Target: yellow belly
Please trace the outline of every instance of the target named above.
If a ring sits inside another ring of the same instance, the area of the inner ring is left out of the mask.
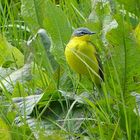
[[[66,59],[70,67],[75,71],[80,74],[84,74],[89,76],[90,78],[91,76],[94,81],[95,81],[95,77],[98,77],[95,75],[98,75],[99,71],[98,61],[97,60],[95,55],[96,51],[94,47],[91,43],[84,41],[77,41],[73,40],[75,41],[70,41],[66,47],[65,52]]]

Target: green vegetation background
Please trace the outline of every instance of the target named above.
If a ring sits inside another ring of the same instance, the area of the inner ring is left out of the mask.
[[[140,0],[64,0],[0,0],[0,140],[32,140],[36,139],[43,140],[77,140],[75,139],[86,140],[139,140],[140,134],[140,118],[139,114],[140,106],[140,26]],[[100,90],[93,90],[91,82],[84,77],[79,83],[77,75],[71,71],[66,62],[64,54],[64,49],[70,38],[72,31],[79,27],[87,27],[97,33],[91,39],[96,46],[102,62],[105,79]],[[74,94],[78,83],[79,87],[77,90],[77,94]]]

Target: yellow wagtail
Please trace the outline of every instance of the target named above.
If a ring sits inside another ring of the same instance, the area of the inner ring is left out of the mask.
[[[72,69],[76,72],[80,74],[83,74],[88,76],[96,86],[100,85],[102,80],[103,80],[103,72],[101,68],[101,64],[98,58],[98,56],[95,47],[92,43],[90,37],[92,34],[96,34],[95,33],[91,31],[87,28],[79,28],[74,31],[70,40],[65,49],[65,53],[66,59],[68,63],[71,68]]]

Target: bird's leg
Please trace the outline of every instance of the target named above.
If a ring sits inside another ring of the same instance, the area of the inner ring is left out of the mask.
[[[81,80],[81,74],[78,74],[78,82],[76,82],[75,93],[77,93],[79,87],[79,83]]]

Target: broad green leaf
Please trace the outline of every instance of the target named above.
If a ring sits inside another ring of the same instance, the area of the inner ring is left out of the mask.
[[[6,38],[4,36],[0,35],[0,53],[1,51],[0,58],[0,66],[7,67],[11,67],[9,66],[14,67],[18,67],[18,68],[22,66],[23,66],[24,62],[24,57],[22,53],[16,48],[11,45],[11,44],[7,42]]]
[[[30,30],[32,31],[30,32],[36,32],[39,27],[41,27],[41,25],[43,21],[43,19],[41,18],[43,18],[42,14],[44,14],[38,10],[40,10],[38,6],[41,5],[39,6],[43,6],[43,0],[39,1],[35,0],[29,0],[31,1],[25,0],[21,0],[22,5],[21,6],[21,13],[24,19],[26,24],[28,25]]]
[[[103,64],[105,60],[106,54],[105,54],[108,48],[107,47],[109,44],[108,40],[106,38],[106,34],[111,30],[115,28],[117,28],[118,24],[114,17],[113,16],[112,6],[109,1],[104,1],[96,0],[98,1],[93,0],[92,3],[92,7],[93,7],[88,19],[86,23],[84,24],[87,26],[92,30],[96,32],[96,34],[92,36],[92,41],[95,45],[100,56],[102,63]]]
[[[47,70],[49,71],[53,71],[54,70],[55,71],[58,67],[58,65],[54,58],[54,57],[51,53],[51,49],[50,51],[51,47],[51,42],[50,38],[47,33],[46,30],[42,29],[39,29],[38,32],[37,32],[41,39],[41,41],[45,51],[46,51],[46,55],[47,55],[46,61],[49,61],[47,63],[51,64],[50,65],[49,67],[51,68]]]
[[[7,124],[0,118],[0,140],[12,140],[12,138],[10,132],[10,131]]]
[[[135,81],[135,77],[137,77],[137,79],[139,79],[140,73],[139,74],[140,68],[140,64],[139,66],[140,60],[140,50],[136,45],[133,34],[132,25],[128,22],[122,20],[124,20],[122,16],[116,16],[117,22],[118,22],[118,26],[116,29],[112,29],[112,30],[108,32],[106,37],[110,44],[110,49],[109,47],[112,56],[111,58],[112,60],[107,62],[115,63],[114,64],[114,72],[117,71],[116,75],[115,75],[112,73],[114,79],[116,79],[115,82],[116,82],[118,77],[120,81],[119,82],[118,84],[122,86],[122,90],[125,86],[125,92],[127,93],[128,91],[135,90],[140,90],[140,88],[138,84],[136,83],[139,81]],[[111,64],[110,67],[111,69]]]
[[[32,70],[32,81],[31,79],[30,84],[42,89],[46,89],[48,85],[50,82],[49,75],[48,77],[47,71],[44,71],[39,68],[35,65],[35,66]]]
[[[138,46],[140,46],[140,23],[139,23],[136,28],[134,32],[135,37],[136,39],[136,43],[137,41]]]
[[[15,111],[17,111],[18,115],[21,116],[27,116],[31,114],[34,108],[40,100],[42,98],[43,94],[39,94],[41,95],[33,95],[25,97],[17,97],[12,99],[15,105],[16,109]]]
[[[25,64],[23,67],[11,73],[5,77],[1,80],[0,86],[4,91],[5,89],[9,92],[12,92],[14,88],[14,85],[18,82],[25,83],[25,82],[30,80],[31,78],[31,69],[32,65],[30,64]]]
[[[139,0],[116,0],[120,3],[119,4],[123,5],[126,10],[134,14],[136,14],[134,15],[139,17],[140,15],[139,16],[140,8],[140,4]]]
[[[10,68],[6,68],[0,67],[0,80],[2,80],[12,73],[14,70]]]
[[[73,100],[78,102],[80,104],[86,104],[85,100],[83,99],[88,98],[89,100],[90,96],[87,92],[86,94],[86,92],[79,95],[74,94],[76,93],[61,91],[63,90],[59,90],[59,91],[65,99]]]
[[[64,49],[67,43],[70,38],[71,32],[71,28],[68,20],[66,16],[62,10],[57,7],[52,3],[48,1],[46,1],[46,9],[45,7],[44,11],[46,14],[46,16],[44,22],[44,28],[47,30],[50,35],[52,39],[53,43],[52,51],[57,61],[62,65],[66,64],[65,63],[64,53]]]
[[[34,118],[32,118],[28,116],[26,119],[26,124],[28,124],[28,125],[31,130],[33,134],[36,139],[47,140],[45,139],[49,140],[53,139],[55,140],[56,138],[59,140],[66,140],[62,138],[66,136],[64,132],[64,130],[57,130],[58,128],[58,126],[54,124],[49,120],[39,119],[41,120]],[[21,121],[21,117],[16,117],[15,122],[19,127],[23,126],[23,122]],[[54,138],[53,136],[55,136],[55,139]],[[57,136],[55,135],[56,133],[57,135]]]

